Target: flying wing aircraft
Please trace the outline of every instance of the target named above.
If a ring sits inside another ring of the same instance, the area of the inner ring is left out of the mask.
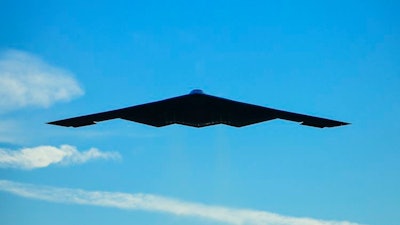
[[[188,94],[159,101],[124,108],[66,119],[50,122],[48,124],[70,127],[78,127],[96,124],[98,122],[119,118],[122,119],[158,127],[174,124],[178,124],[196,127],[203,127],[218,124],[224,124],[236,127],[241,127],[265,121],[276,119],[282,119],[297,122],[305,125],[319,128],[340,126],[350,124],[343,122],[301,114],[274,109],[246,103],[231,100],[205,94],[200,89],[195,89]]]

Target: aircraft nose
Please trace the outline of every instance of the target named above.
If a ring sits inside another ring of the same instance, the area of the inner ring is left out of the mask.
[[[190,94],[204,94],[204,92],[200,89],[195,89],[191,91]]]

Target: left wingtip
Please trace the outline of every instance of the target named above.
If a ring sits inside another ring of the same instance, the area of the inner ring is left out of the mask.
[[[338,127],[348,125],[352,124],[351,123],[336,121],[330,121],[327,123],[318,123],[307,121],[308,122],[303,121],[302,123],[301,121],[301,125],[310,126],[320,128],[327,128]]]

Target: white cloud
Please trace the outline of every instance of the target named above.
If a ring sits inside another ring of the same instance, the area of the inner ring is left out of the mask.
[[[76,164],[81,164],[94,159],[119,159],[120,155],[116,152],[103,152],[95,148],[92,148],[86,151],[82,152],[78,151],[74,146],[67,145],[63,145],[58,148],[51,146],[40,146],[32,148],[25,148],[18,150],[0,149],[0,167],[5,168],[33,169],[46,167],[52,164],[59,164],[63,165]]]
[[[236,209],[218,206],[212,206],[203,204],[186,202],[170,198],[146,194],[135,194],[92,191],[87,191],[79,189],[72,189],[51,187],[20,183],[4,180],[0,180],[0,190],[15,194],[16,195],[29,198],[53,202],[84,205],[88,205],[135,210],[155,211],[173,214],[179,216],[192,216],[234,225],[358,225],[360,224],[344,221],[328,221],[309,218],[302,218],[290,217],[264,211],[260,211],[241,209]]]
[[[9,50],[0,53],[0,111],[12,110],[28,106],[48,107],[55,102],[60,101],[67,101],[75,97],[82,95],[83,91],[71,73],[65,70],[50,65],[39,58],[26,52],[14,50]]]

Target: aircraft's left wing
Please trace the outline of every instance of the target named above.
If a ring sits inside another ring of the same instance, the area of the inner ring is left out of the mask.
[[[350,123],[323,118],[308,115],[290,112],[274,109],[264,107],[267,111],[271,111],[269,112],[277,117],[276,118],[302,123],[300,124],[303,125],[321,128],[328,127],[333,127],[345,125],[347,125]]]

